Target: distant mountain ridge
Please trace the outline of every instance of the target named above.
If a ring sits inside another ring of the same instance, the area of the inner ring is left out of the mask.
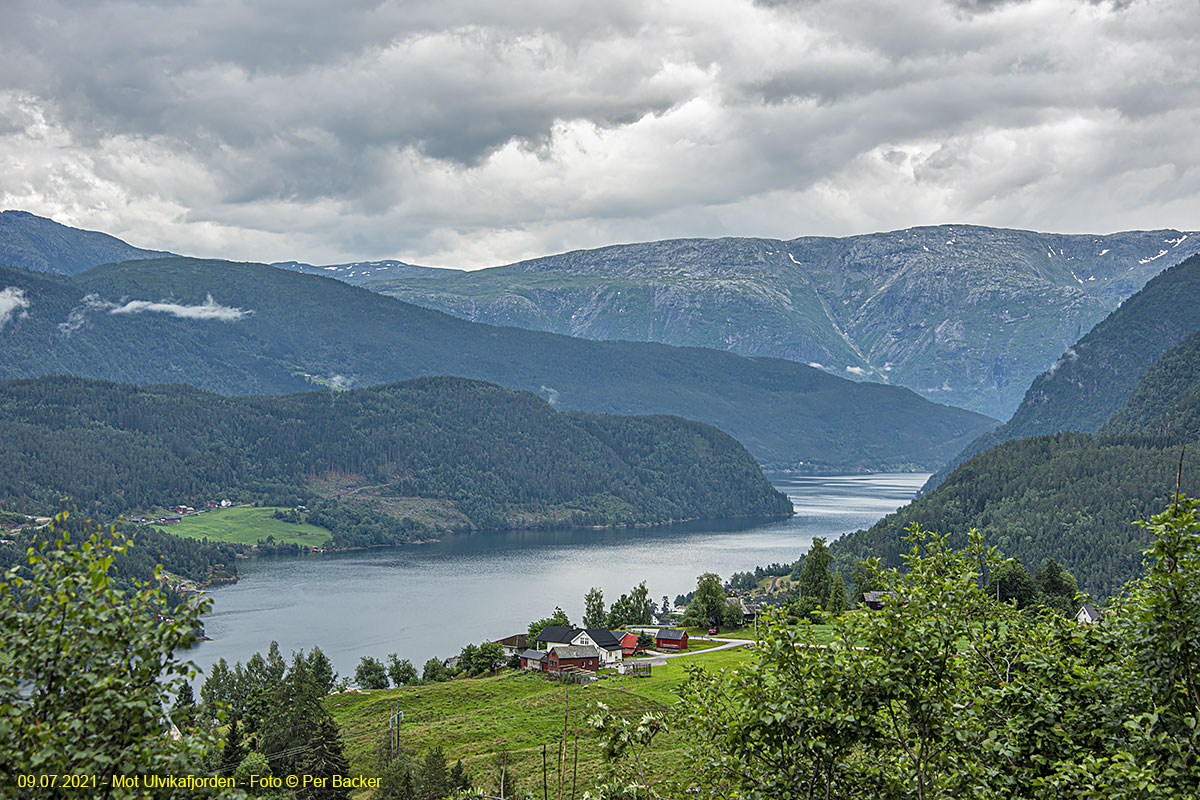
[[[337,281],[256,264],[177,258],[106,264],[72,277],[0,267],[0,290],[24,304],[0,326],[0,378],[27,378],[58,374],[142,384],[183,383],[226,394],[284,394],[323,385],[333,388],[368,386],[423,376],[456,375],[535,393],[561,409],[623,414],[672,414],[716,426],[736,438],[764,464],[816,472],[935,468],[996,422],[978,414],[930,402],[903,388],[847,381],[803,365],[779,359],[746,358],[726,352],[649,343],[599,342],[469,322]]]
[[[68,275],[76,274],[99,264],[171,256],[170,252],[146,250],[132,246],[117,238],[101,232],[81,230],[20,210],[0,211],[0,264]]]
[[[379,260],[317,266],[297,261],[273,262],[270,266],[308,274],[315,274],[337,279],[358,286],[377,280],[395,278],[434,278],[460,274],[463,270],[418,266],[395,260]]]
[[[1018,405],[1029,382],[1064,350],[1166,265],[1200,251],[1200,234],[1170,230],[1126,232],[1107,235],[1061,235],[963,225],[946,225],[842,238],[806,237],[790,240],[744,238],[668,240],[570,252],[482,270],[427,276],[412,273],[355,279],[369,288],[471,320],[597,339],[621,339],[730,350],[743,355],[778,357],[815,365],[846,378],[878,380],[905,386],[931,399],[1004,418]]]
[[[1067,350],[1052,367],[1033,380],[1019,408],[1005,424],[983,435],[931,476],[923,491],[930,491],[971,456],[1009,440],[1068,431],[1095,432],[1129,400],[1144,372],[1157,363],[1163,354],[1200,329],[1200,256],[1193,256],[1159,274]]]

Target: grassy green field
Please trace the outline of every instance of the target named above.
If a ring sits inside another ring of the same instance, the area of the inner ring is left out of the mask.
[[[675,691],[685,682],[689,664],[715,670],[736,665],[754,655],[740,648],[667,661],[666,665],[654,667],[650,678],[610,677],[590,685],[565,686],[534,673],[507,671],[497,676],[365,693],[344,693],[331,696],[325,703],[341,729],[353,774],[377,775],[380,747],[388,742],[388,717],[393,701],[404,714],[401,730],[401,744],[411,757],[422,758],[431,747],[442,745],[450,764],[461,758],[477,789],[488,791],[497,785],[496,753],[508,751],[508,775],[516,775],[523,794],[541,796],[543,745],[547,753],[549,794],[557,797],[558,780],[557,761],[566,721],[567,769],[564,797],[571,797],[577,732],[578,761],[575,797],[579,798],[605,772],[597,734],[587,722],[599,702],[625,717],[636,719],[647,711],[667,711],[678,699]],[[646,777],[655,785],[672,775],[686,789],[689,757],[683,732],[670,729],[656,738],[646,766]],[[618,765],[622,774],[632,777],[637,769],[631,760]]]
[[[171,534],[191,538],[245,544],[254,544],[273,535],[275,542],[295,543],[304,547],[323,546],[332,537],[329,530],[314,525],[287,523],[272,516],[277,509],[273,507],[233,507],[222,509],[208,509],[200,514],[185,517],[179,522],[172,525],[155,525],[158,529]]]

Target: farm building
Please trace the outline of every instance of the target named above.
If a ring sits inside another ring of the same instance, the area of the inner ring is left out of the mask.
[[[597,671],[600,666],[600,652],[595,646],[555,646],[548,651],[546,659],[546,671],[554,673],[570,670],[582,670]]]
[[[556,646],[574,646],[593,647],[597,649],[602,666],[608,667],[614,666],[622,661],[624,654],[623,646],[619,635],[604,629],[593,629],[571,628],[560,626],[547,626],[537,638],[534,646],[541,650],[548,650]]]
[[[674,629],[664,628],[658,630],[655,636],[655,641],[656,649],[661,650],[686,650],[688,646],[688,635],[686,631]]]

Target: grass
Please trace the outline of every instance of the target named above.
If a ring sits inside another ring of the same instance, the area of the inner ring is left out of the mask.
[[[541,796],[543,746],[547,752],[550,794],[557,797],[559,745],[564,741],[564,718],[567,724],[567,775],[564,796],[571,797],[571,776],[575,763],[576,729],[578,734],[578,798],[605,772],[598,735],[587,722],[600,702],[624,717],[635,719],[649,711],[667,711],[678,699],[675,691],[686,681],[688,665],[714,670],[734,666],[754,656],[741,648],[669,660],[664,666],[654,666],[651,677],[612,676],[590,685],[565,685],[547,680],[537,673],[506,671],[497,676],[373,692],[334,694],[325,703],[341,728],[352,774],[377,774],[377,753],[388,742],[387,723],[393,702],[404,715],[400,741],[410,757],[421,758],[433,747],[442,746],[450,764],[461,758],[476,787],[487,790],[496,784],[495,753],[508,752],[508,775],[515,775],[524,794]],[[656,738],[646,766],[646,776],[655,784],[665,775],[686,776],[689,760],[684,732],[670,729]],[[628,777],[635,768],[631,760],[619,766]]]
[[[238,507],[221,509],[209,509],[202,513],[192,516],[186,516],[179,522],[169,526],[155,525],[159,530],[182,537],[243,544],[254,544],[273,535],[275,542],[295,543],[303,547],[324,546],[332,536],[329,530],[314,525],[289,523],[273,518],[276,507]]]

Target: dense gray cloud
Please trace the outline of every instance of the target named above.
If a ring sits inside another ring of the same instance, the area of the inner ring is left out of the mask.
[[[1195,228],[1200,180],[1192,135],[1200,122],[1200,20],[1194,0],[947,0],[943,3],[714,0],[573,4],[547,0],[508,4],[206,0],[202,2],[9,0],[0,37],[0,204],[115,233],[142,247],[260,260],[340,261],[392,257],[414,262],[476,267],[576,247],[676,236],[843,234],[944,222],[964,222],[1065,231],[1103,231],[1140,227]]]

